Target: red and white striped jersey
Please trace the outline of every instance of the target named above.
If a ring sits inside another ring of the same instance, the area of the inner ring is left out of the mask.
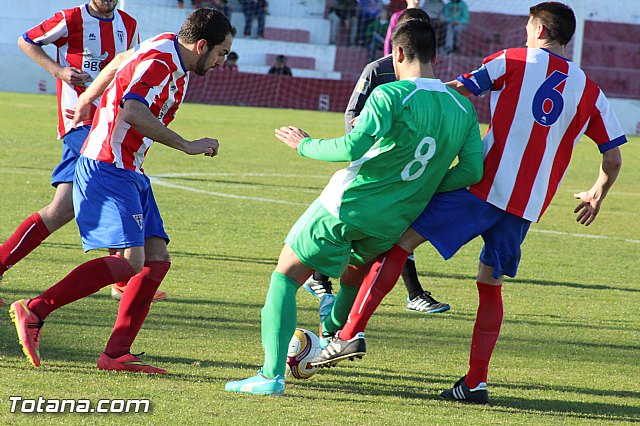
[[[57,62],[64,67],[74,67],[88,73],[93,80],[106,65],[118,54],[138,45],[139,37],[136,20],[124,12],[115,9],[113,19],[105,19],[92,16],[89,12],[87,4],[58,12],[48,19],[23,34],[24,41],[38,45],[45,45],[53,43],[57,48]],[[58,115],[59,119],[58,130],[58,138],[62,138],[71,128],[71,120],[77,101],[78,96],[85,90],[86,86],[71,86],[58,78],[57,82]],[[91,124],[91,120],[87,120],[82,124]]]
[[[484,171],[482,180],[469,188],[472,193],[503,210],[531,221],[538,221],[548,206],[557,190],[568,166],[576,142],[584,133],[596,143],[601,153],[627,142],[623,130],[603,92],[580,68],[565,58],[540,48],[516,48],[504,50],[486,58],[479,69],[469,74],[464,74],[457,78],[476,96],[490,91],[491,124],[484,140]]]
[[[121,119],[123,100],[132,99],[144,103],[163,125],[167,126],[175,118],[175,114],[185,95],[188,83],[188,75],[178,51],[178,35],[171,33],[164,33],[143,42],[132,56],[119,67],[112,82],[108,86],[101,98],[90,133],[81,151],[82,155],[100,161],[114,164],[118,167],[143,173],[142,164],[145,156],[153,141],[137,131]]]

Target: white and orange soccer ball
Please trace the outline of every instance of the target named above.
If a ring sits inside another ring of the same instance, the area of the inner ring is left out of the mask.
[[[287,362],[287,374],[299,379],[307,379],[313,376],[318,371],[318,367],[312,367],[309,363],[321,350],[319,338],[313,332],[301,328],[297,328],[290,342],[288,351]]]

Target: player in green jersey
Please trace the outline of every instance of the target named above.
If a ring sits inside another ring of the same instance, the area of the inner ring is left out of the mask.
[[[324,161],[351,161],[350,165],[335,174],[323,191],[291,229],[272,276],[262,315],[262,343],[265,354],[264,363],[257,376],[225,384],[226,391],[259,394],[281,395],[284,391],[284,377],[288,345],[296,326],[296,292],[315,269],[329,276],[340,276],[340,287],[332,313],[323,324],[323,329],[336,331],[341,328],[357,294],[358,288],[372,261],[380,254],[391,248],[403,232],[422,211],[434,193],[462,188],[477,182],[482,174],[482,144],[475,110],[470,102],[435,78],[432,67],[435,56],[435,35],[430,23],[420,20],[411,20],[398,27],[393,37],[393,59],[398,81],[380,86],[372,92],[354,129],[348,135],[334,139],[314,139],[293,125],[276,130],[276,136],[303,156]],[[457,156],[459,164],[448,169]]]

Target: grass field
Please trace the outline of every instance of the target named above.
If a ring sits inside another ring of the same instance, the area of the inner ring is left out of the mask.
[[[422,283],[439,299],[453,305],[449,313],[430,315],[411,314],[404,310],[405,292],[401,283],[383,303],[368,327],[368,354],[362,360],[319,373],[309,381],[288,380],[285,398],[226,394],[223,389],[225,381],[252,376],[261,362],[260,312],[272,270],[288,229],[341,165],[303,159],[273,137],[273,128],[294,123],[315,136],[330,137],[342,134],[342,117],[338,114],[283,110],[183,105],[173,128],[188,138],[215,136],[221,140],[220,155],[214,159],[187,156],[156,143],[145,161],[147,175],[155,176],[155,193],[170,237],[173,266],[162,287],[171,298],[155,305],[133,348],[172,373],[164,377],[99,372],[94,365],[111,331],[117,307],[106,290],[52,313],[43,329],[41,341],[42,366],[31,368],[22,354],[6,308],[0,311],[0,424],[8,424],[302,424],[576,424],[609,425],[640,422],[640,288],[639,284],[640,222],[640,148],[636,137],[623,148],[623,170],[597,221],[587,229],[575,223],[573,191],[588,189],[596,178],[600,155],[590,140],[581,141],[562,186],[541,223],[534,225],[523,247],[524,254],[518,278],[505,284],[505,322],[491,365],[489,389],[492,406],[479,407],[439,401],[436,395],[466,372],[469,345],[477,301],[474,278],[481,241],[473,241],[448,263],[441,260],[433,249],[425,245],[415,253]],[[1,93],[0,98],[0,177],[1,181],[0,240],[4,241],[22,219],[49,202],[54,190],[49,186],[50,173],[60,154],[59,143],[55,141],[56,105],[54,97]],[[5,274],[0,291],[8,301],[33,296],[52,285],[80,263],[104,253],[82,254],[77,228],[72,223],[47,239],[40,248]],[[79,414],[46,415],[10,414],[10,395],[28,398],[151,399],[153,413],[117,415]],[[317,328],[317,302],[303,291],[298,293],[299,325],[313,330]]]

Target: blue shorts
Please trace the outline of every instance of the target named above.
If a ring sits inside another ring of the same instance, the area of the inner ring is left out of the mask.
[[[437,194],[433,197],[425,209],[411,227],[433,245],[445,259],[449,259],[464,245],[478,236],[482,236],[485,244],[480,255],[480,261],[484,264],[494,268],[493,277],[497,279],[504,274],[515,278],[521,256],[521,245],[525,238],[531,222],[500,209],[475,196],[465,189]]]
[[[117,168],[115,165],[98,161],[81,156],[77,162],[73,191],[73,200],[76,219],[81,235],[84,250],[87,251],[98,248],[124,248],[144,246],[146,237],[161,237],[169,244],[169,238],[164,229],[163,222],[151,189],[149,178],[145,175],[129,170]]]
[[[53,170],[51,184],[55,187],[62,183],[70,183],[74,181],[76,163],[80,156],[81,149],[88,135],[92,125],[86,125],[71,130],[63,138],[63,142],[62,159],[58,166]]]

